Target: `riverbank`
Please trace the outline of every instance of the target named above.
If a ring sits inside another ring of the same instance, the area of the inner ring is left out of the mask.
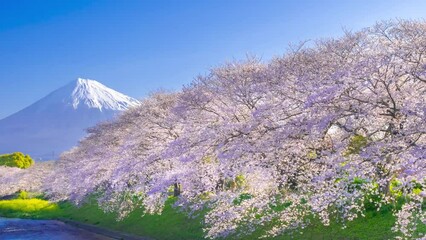
[[[87,203],[80,207],[77,207],[67,202],[51,203],[45,200],[36,200],[28,199],[22,200],[16,199],[14,200],[0,201],[0,216],[12,218],[51,219],[60,219],[64,221],[73,221],[78,223],[87,224],[105,229],[127,233],[138,236],[144,236],[156,239],[202,239],[203,234],[201,222],[201,218],[195,219],[189,218],[184,214],[171,207],[171,204],[168,204],[161,215],[146,215],[142,217],[143,213],[143,209],[136,209],[124,219],[121,221],[117,221],[117,216],[112,213],[104,213],[97,205],[95,201]]]
[[[203,239],[202,218],[201,214],[198,218],[188,218],[186,215],[171,207],[172,199],[171,199],[161,215],[143,215],[143,209],[137,209],[121,221],[116,221],[117,215],[110,213],[104,213],[96,204],[96,202],[89,202],[78,208],[71,204],[66,202],[55,204],[50,203],[44,200],[47,205],[38,209],[42,204],[32,207],[28,204],[11,208],[12,202],[3,205],[0,200],[0,216],[39,219],[60,219],[82,225],[86,224],[109,230],[123,232],[139,236],[146,236],[155,239],[163,240],[196,239]],[[327,227],[315,223],[311,226],[301,231],[303,234],[298,231],[293,234],[287,234],[276,238],[277,240],[292,239],[370,239],[368,240],[391,239],[397,235],[390,230],[394,223],[395,219],[390,209],[383,208],[381,211],[368,211],[365,217],[349,222],[346,229],[336,224]],[[243,239],[257,239],[264,229],[260,229],[248,238]],[[421,225],[418,230],[418,233],[426,232],[426,225]],[[25,202],[19,201],[19,205]],[[38,201],[31,201],[35,203]]]

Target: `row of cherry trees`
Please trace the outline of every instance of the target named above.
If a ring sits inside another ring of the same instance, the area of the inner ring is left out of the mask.
[[[115,121],[101,124],[89,130],[88,135],[78,146],[63,154],[53,176],[47,181],[46,188],[53,199],[68,199],[80,204],[89,196],[96,196],[104,210],[117,212],[123,218],[136,207],[144,207],[148,213],[160,213],[170,195],[178,196],[175,205],[191,214],[196,214],[199,209],[210,209],[205,216],[206,237],[213,238],[249,234],[260,227],[264,227],[266,237],[275,236],[292,229],[307,226],[311,217],[318,217],[326,226],[332,221],[347,222],[364,214],[367,202],[377,207],[403,200],[403,207],[394,211],[397,218],[394,230],[409,238],[418,223],[425,223],[424,200],[426,196],[426,22],[400,21],[381,23],[356,33],[347,32],[343,38],[319,41],[314,46],[293,48],[285,55],[264,63],[256,59],[230,63],[212,70],[208,75],[198,77],[188,86],[178,93],[159,92],[145,99],[140,106],[127,111]]]
[[[12,195],[20,191],[28,191],[38,193],[42,193],[45,183],[46,178],[52,173],[54,167],[54,163],[50,161],[51,162],[46,162],[36,163],[30,167],[26,169],[22,169],[17,167],[0,166],[0,197]]]

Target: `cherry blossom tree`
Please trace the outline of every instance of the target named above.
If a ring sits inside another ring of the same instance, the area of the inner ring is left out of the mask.
[[[15,167],[8,167],[0,166],[0,196],[5,196],[14,194],[20,191],[26,191],[38,193],[43,193],[44,191],[43,187],[45,182],[46,176],[52,173],[54,163],[50,161],[46,162],[36,163],[32,166],[26,169],[22,169]]]
[[[262,227],[266,230],[263,237],[277,236],[289,230],[306,227],[312,218],[318,218],[326,225],[338,220],[342,225],[364,214],[368,206],[378,208],[403,201],[403,206],[395,208],[396,223],[394,229],[402,237],[411,238],[418,224],[425,224],[424,200],[426,196],[426,23],[413,21],[391,21],[381,23],[358,32],[346,32],[342,38],[318,41],[311,47],[300,46],[291,48],[289,52],[266,63],[255,58],[226,64],[213,70],[206,76],[200,76],[178,93],[157,93],[145,99],[140,106],[127,111],[115,121],[101,124],[88,131],[88,135],[78,146],[63,155],[47,186],[52,199],[68,199],[80,203],[93,194],[105,210],[118,212],[122,218],[136,207],[143,207],[147,213],[160,213],[171,194],[176,197],[175,205],[189,214],[197,214],[198,210],[206,209],[205,226],[206,237],[213,238],[234,236],[241,237]]]

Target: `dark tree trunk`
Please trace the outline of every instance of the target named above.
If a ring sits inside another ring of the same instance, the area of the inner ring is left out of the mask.
[[[181,193],[181,187],[179,183],[174,183],[174,195],[173,193],[174,197],[175,197],[179,196]]]
[[[216,185],[216,191],[222,191],[224,188],[224,180],[223,179],[219,179],[218,183]]]

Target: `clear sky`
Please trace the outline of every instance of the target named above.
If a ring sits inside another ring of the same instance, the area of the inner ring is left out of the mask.
[[[141,98],[151,92],[161,88],[175,90],[188,83],[198,74],[204,74],[211,68],[234,59],[243,59],[248,55],[254,55],[266,60],[274,56],[284,54],[289,44],[304,40],[338,36],[342,35],[342,28],[356,30],[372,25],[377,21],[397,18],[408,19],[426,19],[426,1],[417,0],[340,0],[308,1],[238,0],[150,1],[135,0],[95,1],[71,0],[0,0],[0,119],[25,107],[59,87],[79,77],[95,79],[112,88],[136,98]]]

